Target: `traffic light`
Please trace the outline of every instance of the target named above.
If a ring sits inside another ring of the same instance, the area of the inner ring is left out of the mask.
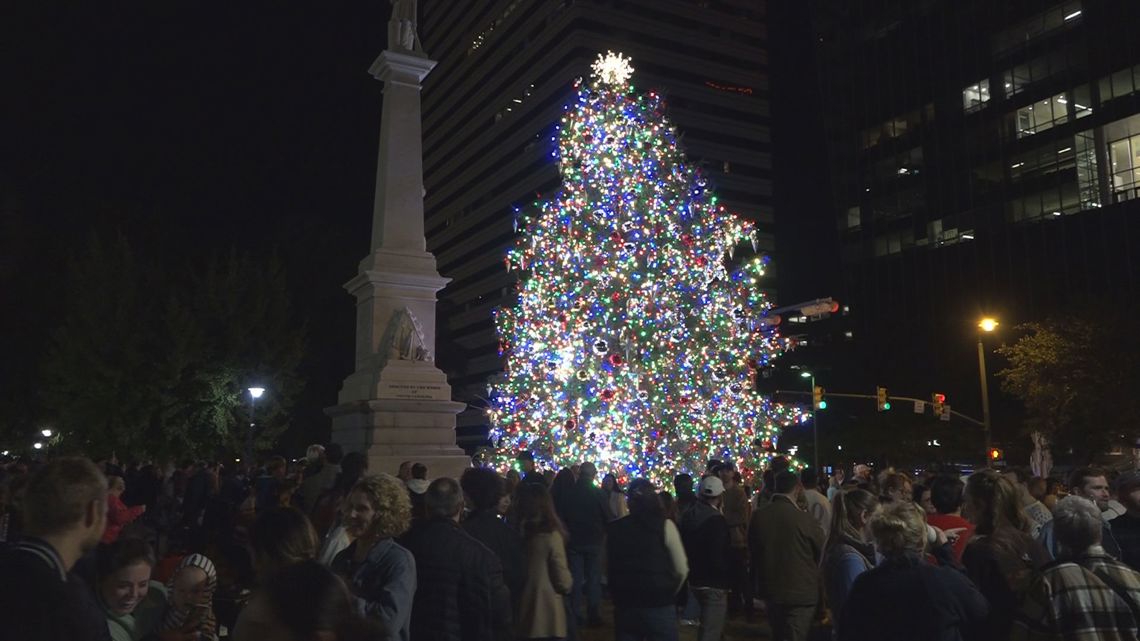
[[[877,401],[877,410],[881,412],[891,410],[891,404],[889,401],[887,388],[883,387],[877,387],[876,393]]]
[[[945,410],[946,394],[934,393],[931,396],[931,400],[934,416],[939,417],[942,415]]]
[[[992,447],[988,450],[988,456],[990,461],[997,461],[1002,460],[1004,455],[1002,450],[1000,448]]]
[[[827,408],[827,402],[822,398],[825,391],[823,387],[819,386],[815,386],[813,389],[813,407],[817,410],[822,410]]]

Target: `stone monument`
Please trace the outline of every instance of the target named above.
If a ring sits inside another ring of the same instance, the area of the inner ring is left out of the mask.
[[[444,373],[434,364],[436,294],[450,281],[438,273],[434,256],[426,251],[424,232],[420,83],[436,64],[424,54],[416,29],[416,0],[393,0],[393,13],[388,25],[389,44],[369,69],[372,76],[385,83],[370,254],[359,264],[359,273],[344,286],[357,300],[355,370],[343,383],[336,406],[325,410],[332,419],[332,439],[346,450],[367,453],[370,472],[395,474],[401,462],[409,460],[426,464],[432,477],[458,476],[471,461],[455,443],[455,417],[466,405],[451,400],[451,390]]]

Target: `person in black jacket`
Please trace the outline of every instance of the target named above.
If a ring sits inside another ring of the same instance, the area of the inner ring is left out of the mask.
[[[0,637],[10,641],[63,641],[110,640],[107,623],[90,589],[70,572],[79,560],[99,544],[106,524],[107,480],[94,463],[85,458],[60,458],[49,463],[35,472],[28,481],[24,503],[24,538],[0,554],[0,603]]]
[[[884,557],[880,564],[858,576],[839,615],[839,641],[912,641],[916,639],[927,641],[959,641],[971,637],[963,632],[977,627],[985,620],[989,607],[986,599],[962,572],[951,567],[930,565],[924,557],[928,532],[922,508],[908,501],[900,501],[887,506],[872,519],[870,526],[877,550]],[[951,557],[944,546],[946,560]]]
[[[504,581],[502,565],[491,550],[462,530],[457,524],[463,508],[463,496],[458,482],[450,478],[438,478],[431,483],[425,493],[426,519],[414,525],[401,541],[416,559],[417,587],[413,603],[410,636],[414,641],[483,641],[505,638],[512,628],[510,593]]]
[[[498,510],[500,501],[505,494],[505,481],[493,470],[486,468],[469,468],[461,475],[460,483],[466,498],[473,508],[461,525],[462,529],[495,553],[502,566],[505,583],[511,593],[512,611],[517,610],[518,597],[526,579],[527,565],[524,542],[520,534],[501,519]]]
[[[600,625],[601,579],[601,554],[607,519],[605,503],[608,495],[594,484],[597,474],[595,465],[586,461],[579,467],[579,478],[562,505],[564,521],[569,533],[567,556],[574,582],[570,602],[571,612],[577,621],[581,623],[581,605],[583,590],[586,594],[588,621],[592,626]]]
[[[725,489],[721,480],[715,476],[708,476],[700,481],[698,500],[681,516],[680,531],[690,569],[689,584],[700,606],[700,629],[698,635],[699,641],[719,641],[722,635],[727,611],[728,591],[732,585],[730,566],[730,545],[728,524],[719,508],[722,495]]]
[[[688,573],[688,564],[680,536],[673,522],[665,518],[654,485],[646,479],[636,479],[628,485],[629,514],[608,524],[606,546],[608,565],[608,582],[614,605],[615,638],[621,641],[677,641],[678,633],[675,598]]]

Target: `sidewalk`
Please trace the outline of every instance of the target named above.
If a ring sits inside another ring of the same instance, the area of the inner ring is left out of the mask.
[[[745,620],[744,616],[730,616],[725,626],[724,641],[767,641],[771,639],[770,628],[762,615],[755,616],[754,621],[750,623]],[[611,602],[603,599],[602,606],[602,615],[604,626],[599,628],[586,628],[579,631],[579,641],[614,641],[613,618],[613,607]],[[697,641],[698,626],[680,626],[679,641]]]

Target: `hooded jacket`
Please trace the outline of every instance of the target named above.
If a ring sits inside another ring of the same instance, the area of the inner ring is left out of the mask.
[[[733,584],[730,569],[730,540],[728,524],[724,516],[715,508],[703,501],[697,500],[681,517],[680,529],[682,540],[689,563],[689,580],[691,586],[727,589]]]

